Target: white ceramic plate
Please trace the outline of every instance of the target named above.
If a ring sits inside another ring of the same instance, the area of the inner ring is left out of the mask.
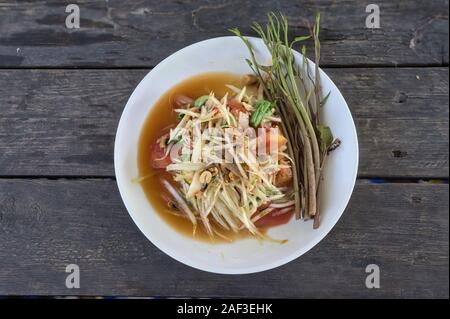
[[[331,92],[323,113],[323,121],[331,127],[334,136],[342,139],[342,145],[334,151],[327,161],[321,188],[320,204],[322,216],[322,222],[319,229],[313,230],[312,223],[292,219],[288,224],[271,229],[269,233],[273,238],[288,239],[287,243],[281,245],[267,242],[262,244],[253,238],[237,241],[231,244],[211,244],[189,238],[178,233],[161,219],[148,201],[140,185],[131,181],[138,176],[137,158],[138,139],[145,120],[150,111],[161,95],[174,85],[192,76],[207,72],[228,72],[246,74],[251,72],[245,60],[249,55],[246,47],[238,37],[220,37],[193,44],[173,54],[160,63],[140,82],[127,103],[120,120],[116,136],[114,160],[116,177],[121,196],[130,215],[138,227],[151,242],[168,255],[185,264],[205,271],[228,274],[241,274],[259,272],[280,266],[302,255],[323,239],[336,223],[342,214],[351,196],[357,175],[358,159],[358,149],[357,136],[353,120],[347,104],[338,89],[325,73],[321,73],[323,92]],[[249,38],[257,52],[259,61],[268,61],[269,55],[260,39]],[[297,52],[297,62],[302,60]]]

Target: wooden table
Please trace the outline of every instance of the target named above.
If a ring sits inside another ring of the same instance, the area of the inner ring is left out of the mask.
[[[367,29],[365,5],[360,1],[256,1],[234,0],[208,1],[77,1],[81,14],[81,29],[68,29],[65,25],[67,1],[23,1],[1,0],[0,9],[0,295],[93,295],[223,297],[370,297],[449,297],[449,155],[449,98],[448,1],[379,1],[381,29]],[[305,34],[305,18],[311,18],[317,9],[322,13],[322,65],[343,93],[352,111],[358,130],[361,157],[357,184],[348,208],[334,229],[323,241],[302,257],[282,267],[262,273],[242,276],[210,274],[187,267],[163,254],[140,233],[125,210],[117,189],[113,168],[113,142],[120,114],[133,89],[148,71],[166,56],[187,45],[200,40],[228,34],[227,29],[238,25],[246,34],[252,34],[247,25],[253,20],[263,21],[268,10],[280,10],[286,14],[296,34]],[[381,289],[366,289],[366,265],[374,263],[381,268]],[[67,290],[65,266],[73,263],[80,266],[81,288]]]

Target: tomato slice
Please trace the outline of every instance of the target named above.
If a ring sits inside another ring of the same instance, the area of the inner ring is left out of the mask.
[[[277,209],[272,211],[272,212],[261,218],[255,222],[255,226],[264,228],[276,226],[286,224],[291,218],[293,214],[294,210],[279,214],[280,209]]]
[[[230,108],[231,113],[237,118],[239,117],[239,113],[242,112],[247,112],[242,103],[235,99],[229,99],[227,103]]]
[[[165,169],[168,165],[172,163],[170,158],[170,154],[165,157],[165,149],[161,148],[158,142],[155,142],[152,146],[152,153],[151,155],[152,167],[156,169]]]

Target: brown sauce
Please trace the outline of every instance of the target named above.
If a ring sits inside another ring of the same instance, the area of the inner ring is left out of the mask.
[[[138,162],[139,176],[144,178],[141,182],[142,187],[150,203],[161,218],[180,233],[189,237],[193,237],[193,227],[191,223],[188,219],[174,215],[174,211],[169,208],[164,198],[170,197],[160,181],[161,177],[172,180],[172,176],[163,169],[156,169],[152,168],[151,157],[151,148],[153,144],[166,131],[168,127],[177,123],[177,118],[176,114],[173,110],[173,97],[177,94],[183,94],[195,98],[199,96],[206,95],[213,91],[217,96],[221,97],[226,93],[232,93],[225,85],[230,84],[238,87],[242,86],[240,75],[225,73],[206,73],[189,78],[176,85],[170,89],[160,97],[147,117],[141,132],[138,148]],[[200,223],[197,227],[195,235],[195,239],[204,240],[212,242],[226,242],[227,240],[216,236],[212,240],[206,233]],[[235,240],[241,238],[249,236],[248,232],[241,232],[237,234],[221,230],[221,233],[231,240]]]

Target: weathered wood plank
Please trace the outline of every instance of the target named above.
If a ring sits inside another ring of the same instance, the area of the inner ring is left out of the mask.
[[[448,258],[449,251],[448,214],[448,184],[375,184],[359,181],[349,206],[335,228],[321,243],[305,255],[283,267],[258,274],[239,276],[216,275],[192,269],[177,262],[165,255],[147,241],[130,219],[121,202],[115,182],[111,180],[44,180],[0,179],[0,295],[27,295],[56,294],[156,296],[227,297],[397,297],[405,298],[420,297],[448,297],[449,287]],[[81,288],[76,290],[65,289],[65,265],[77,263],[81,270]],[[372,263],[379,265],[381,272],[381,289],[367,289],[365,285],[365,267]]]
[[[1,98],[0,107],[2,114],[0,118],[0,164],[4,165],[0,175],[33,175],[37,174],[66,175],[113,175],[113,145],[115,133],[122,109],[135,86],[146,72],[142,71],[59,71],[24,71],[2,71],[0,76],[2,84],[1,92],[8,95]],[[14,163],[10,162],[14,158],[21,159]]]
[[[138,70],[2,70],[0,76],[0,176],[42,175],[51,176],[113,176],[113,142],[118,121],[122,110],[133,89],[147,71]],[[372,69],[331,69],[327,71],[344,94],[352,110],[357,125],[361,149],[360,176],[401,177],[448,177],[448,68],[376,68]]]
[[[229,35],[228,28],[239,27],[247,34],[253,34],[249,27],[251,20],[264,21],[266,13],[271,10],[284,12],[290,21],[293,33],[302,35],[309,29],[305,19],[312,19],[316,11],[322,12],[322,61],[324,65],[435,65],[448,64],[448,0],[418,1],[407,0],[397,1],[382,0],[375,2],[380,6],[381,29],[368,29],[365,25],[367,3],[355,0],[349,1],[314,0],[294,1],[283,0],[274,2],[269,0],[257,1],[227,0],[213,1],[158,1],[154,0],[126,1],[120,0],[98,1],[77,1],[81,14],[81,28],[77,30],[65,28],[67,1],[17,1],[7,0],[0,3],[0,67],[43,67],[47,66],[72,67],[76,66],[95,67],[154,66],[165,57],[183,47],[198,41],[217,36]]]

